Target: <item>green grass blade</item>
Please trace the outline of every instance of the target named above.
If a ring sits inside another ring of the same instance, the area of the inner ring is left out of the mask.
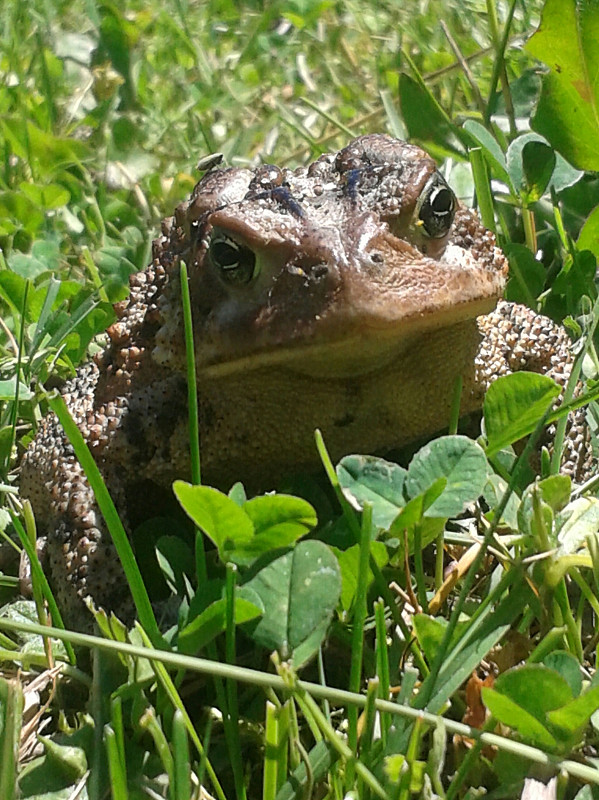
[[[490,12],[488,16],[490,23],[492,37],[495,45],[495,58],[493,66],[493,71],[489,86],[489,91],[484,120],[485,126],[489,126],[492,114],[495,107],[494,96],[498,82],[501,78],[502,88],[512,136],[516,133],[517,129],[509,85],[505,67],[505,55],[514,14],[518,0],[512,0],[508,11],[502,37],[499,41],[495,8],[495,0],[487,0],[487,7]]]
[[[174,759],[167,739],[162,728],[155,709],[150,706],[144,711],[139,720],[139,726],[143,731],[147,731],[152,738],[155,747],[164,769],[168,777],[170,785],[174,785]]]
[[[189,745],[185,721],[182,712],[178,709],[174,713],[172,728],[172,746],[174,762],[174,784],[171,788],[170,796],[172,800],[188,800],[191,796],[190,763]]]
[[[384,604],[380,599],[374,602],[374,608],[376,631],[376,639],[375,652],[377,667],[377,675],[379,682],[378,687],[379,697],[386,700],[389,698],[390,690],[390,680],[389,657],[387,642],[387,628],[385,618],[385,609]],[[387,733],[391,723],[391,718],[387,715],[381,713],[380,722],[382,743],[386,745]]]
[[[111,721],[110,726],[114,732],[117,750],[121,759],[121,769],[126,776],[125,740],[122,707],[122,698],[118,696],[111,698],[110,708],[111,714]]]
[[[22,623],[0,617],[0,630],[50,636],[70,641],[79,646],[105,650],[145,659],[152,659],[154,668],[159,670],[160,683],[166,675],[165,688],[174,687],[165,666],[176,670],[183,669],[202,674],[234,679],[263,689],[284,692],[289,692],[289,682],[277,675],[247,668],[155,649],[104,639],[93,635],[61,630],[32,623]],[[527,759],[533,763],[549,766],[587,782],[599,785],[599,770],[593,766],[567,759],[562,760],[537,748],[497,734],[483,733],[468,725],[418,709],[388,701],[375,700],[377,711],[412,720],[421,717],[424,723],[433,726],[443,724],[448,733],[482,740],[485,745],[491,745],[503,751]],[[305,697],[320,699],[326,698],[334,706],[355,705],[363,709],[366,704],[366,696],[305,681],[297,681],[297,686],[305,692]],[[199,753],[203,750],[191,721],[186,717],[188,732]],[[173,696],[175,703],[186,714],[181,700],[175,689]],[[226,800],[221,788],[217,793],[220,800]],[[141,632],[143,641],[149,641],[147,636]],[[319,719],[327,720],[320,711]]]
[[[266,720],[264,737],[265,749],[263,769],[262,800],[275,800],[276,795],[279,783],[279,758],[281,746],[281,739],[279,729],[279,708],[269,701],[266,701]]]
[[[17,771],[19,746],[24,700],[23,693],[20,683],[15,680],[6,680],[0,677],[0,797],[4,800],[15,800],[17,787]]]
[[[51,277],[49,282],[42,309],[37,320],[31,343],[29,355],[30,362],[33,359],[42,340],[46,332],[46,325],[51,312],[52,306],[58,294],[60,286],[60,282],[53,277]]]
[[[228,713],[227,730],[227,740],[236,787],[237,798],[245,798],[246,794],[241,744],[239,737],[239,711],[238,704],[237,683],[229,679],[226,683],[227,709]],[[226,606],[225,651],[227,663],[234,665],[236,661],[236,629],[234,617],[236,578],[236,567],[232,564],[227,564],[225,588]]]
[[[160,651],[151,652],[150,642],[144,631],[138,627],[142,639],[147,645],[147,651],[144,657],[151,658],[151,663],[157,679],[175,710],[179,710],[185,722],[187,732],[201,758],[205,758],[205,750],[173,681],[165,668],[165,662],[161,659],[156,659],[155,654]],[[219,800],[226,800],[224,793],[212,766],[206,757],[206,771]],[[185,659],[178,664],[182,668],[186,668],[185,664],[189,664],[184,657],[178,657]],[[145,651],[140,648],[140,653]]]
[[[132,595],[141,625],[148,633],[154,646],[160,646],[163,642],[150,601],[129,540],[100,472],[81,433],[70,414],[62,397],[56,396],[49,398],[49,403],[62,425],[80,463],[84,470],[119,555]]]
[[[104,725],[104,739],[106,750],[109,770],[112,795],[114,800],[128,800],[129,795],[127,789],[127,779],[124,767],[124,753],[120,752],[119,744],[114,731],[110,724]]]
[[[19,338],[17,356],[15,375],[15,391],[14,398],[10,414],[10,425],[9,444],[6,450],[6,463],[2,471],[5,475],[8,471],[11,456],[15,443],[19,404],[19,391],[22,378],[22,368],[23,358],[27,301],[30,288],[30,281],[26,281],[20,312]]]
[[[191,304],[187,266],[183,260],[180,266],[181,295],[183,308],[186,354],[189,418],[189,430],[192,482],[196,484],[201,484],[201,467],[199,443],[199,419],[197,395],[197,383],[194,348]]]
[[[481,148],[476,147],[469,149],[469,154],[478,205],[483,223],[488,229],[494,232],[496,231],[493,201],[486,166]]]
[[[360,540],[359,564],[354,611],[352,623],[352,639],[349,690],[356,693],[360,692],[362,679],[362,665],[364,642],[364,629],[367,613],[367,594],[372,522],[372,506],[366,502],[363,509]],[[349,711],[348,743],[353,752],[357,754],[358,736],[358,710],[352,706]]]
[[[34,544],[18,518],[10,511],[11,520],[30,562],[32,573],[32,581],[39,587],[48,605],[54,624],[59,628],[65,628],[64,623],[50,587],[39,560]],[[71,644],[65,642],[65,648],[71,664],[76,665],[76,657]],[[30,521],[28,528],[34,525],[30,504],[26,500],[25,507],[25,519]]]
[[[201,467],[199,421],[197,386],[191,305],[187,267],[184,261],[180,264],[180,277],[185,336],[189,426],[189,435],[192,483],[197,485],[201,484]],[[199,586],[207,581],[207,571],[203,531],[197,530],[195,540],[196,570]]]

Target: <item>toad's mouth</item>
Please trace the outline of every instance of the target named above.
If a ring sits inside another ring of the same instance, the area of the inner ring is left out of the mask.
[[[335,379],[365,376],[384,370],[407,352],[418,350],[430,336],[443,336],[443,331],[463,327],[463,337],[472,340],[477,335],[476,318],[492,311],[496,304],[498,297],[482,297],[437,309],[434,314],[422,313],[393,320],[376,315],[359,314],[352,319],[339,320],[322,331],[313,330],[311,337],[301,336],[275,346],[252,350],[224,360],[198,366],[199,377],[209,380],[249,371],[275,369],[310,377]]]

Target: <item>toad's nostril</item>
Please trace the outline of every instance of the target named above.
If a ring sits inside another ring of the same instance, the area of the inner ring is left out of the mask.
[[[311,266],[308,271],[311,277],[317,280],[322,280],[328,275],[329,269],[327,265],[323,263],[319,263]]]

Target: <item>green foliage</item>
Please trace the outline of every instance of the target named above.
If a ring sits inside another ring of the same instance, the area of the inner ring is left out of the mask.
[[[514,729],[524,740],[556,752],[567,753],[580,743],[583,729],[599,706],[599,689],[595,687],[580,693],[579,665],[569,654],[554,653],[551,662],[554,668],[539,664],[531,664],[509,671],[498,677],[493,689],[483,687],[482,694],[484,702],[496,719]],[[566,659],[556,659],[560,655]]]
[[[226,629],[228,606],[226,598],[222,597],[218,600],[212,602],[179,631],[177,643],[181,652],[193,654],[204,649],[207,644]],[[264,605],[258,593],[253,592],[248,595],[257,601],[252,602],[244,597],[236,596],[233,616],[234,624],[238,625],[255,619],[264,613]]]
[[[599,66],[595,44],[599,33],[599,25],[595,7],[589,3],[578,4],[572,0],[546,0],[539,29],[526,45],[529,52],[549,67],[549,72],[544,76],[542,92],[532,122],[534,129],[546,136],[553,147],[575,166],[581,169],[598,170],[599,164],[595,143],[599,132],[597,114],[599,99],[599,89],[596,78]]]
[[[309,501],[286,493],[249,497],[238,484],[228,494],[178,481],[174,491],[197,537],[163,516],[139,530],[155,563],[150,581],[163,582],[161,634],[129,541],[92,460],[63,411],[63,422],[117,543],[145,631],[97,613],[104,648],[118,651],[118,658],[95,651],[91,682],[83,660],[65,671],[68,688],[53,699],[55,714],[33,762],[16,765],[23,696],[14,681],[0,679],[0,797],[14,796],[16,772],[21,797],[66,798],[83,778],[89,796],[160,796],[175,800],[196,796],[201,782],[218,798],[381,797],[443,797],[486,790],[496,797],[521,797],[521,780],[536,764],[561,770],[564,797],[599,783],[593,752],[599,703],[595,657],[599,612],[599,507],[594,483],[585,495],[556,468],[560,455],[539,454],[541,476],[533,480],[523,436],[537,436],[543,415],[560,426],[556,384],[542,375],[519,373],[495,381],[485,398],[483,434],[475,441],[463,435],[442,436],[397,464],[369,455],[348,455],[328,474],[333,488],[309,488]],[[464,201],[478,198],[481,214],[509,257],[511,274],[506,296],[563,321],[579,340],[575,346],[584,376],[598,373],[592,337],[596,323],[599,187],[597,176],[597,5],[571,0],[503,4],[476,0],[410,3],[248,2],[101,4],[47,0],[24,5],[10,0],[0,8],[0,469],[4,503],[13,509],[18,459],[48,403],[44,387],[71,375],[115,317],[111,304],[126,297],[128,275],[148,264],[157,225],[193,188],[198,157],[219,151],[230,165],[301,164],[359,133],[385,129],[421,144],[444,163],[444,173]],[[39,667],[66,654],[37,628],[35,637],[14,640],[0,632],[0,659]],[[456,721],[474,711],[462,687],[483,662],[501,674],[481,697],[492,717],[485,733]],[[3,607],[0,629],[31,628],[31,604]],[[585,398],[567,394],[568,408],[593,398],[598,390],[592,383]],[[27,549],[33,551],[33,521],[27,517]],[[319,686],[297,682],[317,670]],[[483,744],[498,748],[497,760],[488,760]],[[69,635],[80,648],[91,644],[84,636]],[[469,752],[461,746],[461,735],[475,742]],[[269,655],[278,675],[264,671]],[[445,730],[457,737],[448,749]]]
[[[483,448],[464,436],[449,436],[440,438],[424,446],[414,457],[410,463],[406,481],[406,489],[410,497],[415,497],[427,491],[441,479],[445,482],[441,494],[426,508],[425,515],[429,517],[445,517],[456,516],[463,512],[468,504],[477,499],[486,483],[487,475],[487,466]]]
[[[341,577],[337,561],[327,546],[318,541],[303,542],[291,551],[280,556],[261,569],[246,585],[261,599],[264,612],[252,634],[257,643],[269,650],[277,650],[282,657],[299,667],[315,655],[323,640],[339,600],[341,589]]]
[[[260,556],[274,549],[291,545],[315,526],[317,519],[313,508],[305,500],[280,494],[256,497],[246,501],[240,506],[233,500],[214,488],[202,486],[193,486],[182,481],[175,481],[174,492],[185,511],[197,526],[208,536],[218,549],[220,559],[225,563],[230,561],[239,565],[249,565]]]
[[[359,456],[354,455],[343,458],[336,468],[337,476],[346,496],[361,507],[365,501],[371,504],[374,524],[382,528],[387,528],[404,505],[404,487],[407,470],[398,465],[370,456]]]
[[[559,394],[559,389],[554,382],[546,376],[525,372],[519,372],[496,379],[485,395],[483,410],[489,453],[494,454],[507,445],[524,437],[532,432],[540,419],[548,410]]]

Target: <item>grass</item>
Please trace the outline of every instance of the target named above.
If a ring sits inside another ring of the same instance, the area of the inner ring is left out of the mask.
[[[532,475],[526,459],[547,420],[557,424],[557,443],[564,441],[564,411],[551,411],[557,389],[547,377],[521,373],[494,383],[485,400],[483,437],[447,436],[417,452],[407,468],[353,457],[333,466],[321,436],[316,443],[331,487],[312,487],[306,499],[280,494],[249,498],[238,484],[226,495],[200,483],[197,456],[194,485],[177,481],[174,493],[203,539],[164,537],[156,542],[164,597],[176,606],[176,624],[159,629],[117,513],[106,507],[142,622],[131,630],[99,613],[99,638],[39,625],[33,604],[14,601],[17,566],[3,565],[0,575],[0,784],[2,797],[64,797],[85,784],[88,797],[244,798],[471,797],[484,789],[493,797],[520,797],[524,778],[558,776],[559,797],[594,796],[599,779],[595,758],[599,681],[596,676],[599,606],[596,479],[579,488],[558,471],[561,451],[541,453],[539,476]],[[474,199],[511,261],[507,298],[528,304],[567,326],[577,342],[574,375],[564,394],[567,409],[589,403],[588,422],[594,434],[596,383],[577,388],[576,377],[597,374],[593,338],[598,315],[595,283],[598,198],[593,41],[598,11],[557,0],[542,2],[289,2],[128,2],[125,8],[100,3],[41,0],[26,5],[7,0],[0,10],[0,354],[0,532],[9,540],[15,515],[24,511],[18,497],[18,462],[51,402],[46,392],[101,346],[103,332],[114,318],[111,304],[126,296],[128,275],[149,263],[152,235],[195,184],[198,159],[219,151],[234,165],[303,163],[361,133],[384,130],[420,143],[444,164],[445,174],[466,203]],[[22,704],[31,680],[48,668],[37,728],[26,727]],[[26,507],[21,539],[32,554],[34,525]],[[95,466],[72,430],[72,445],[89,475]],[[109,504],[100,474],[91,477],[97,497]],[[529,441],[519,458],[510,445],[526,435]],[[38,605],[47,589],[33,571]],[[544,12],[542,33],[523,46]],[[483,688],[474,676],[487,672],[496,678]],[[36,730],[44,737],[31,757]],[[53,662],[65,662],[57,678]]]

